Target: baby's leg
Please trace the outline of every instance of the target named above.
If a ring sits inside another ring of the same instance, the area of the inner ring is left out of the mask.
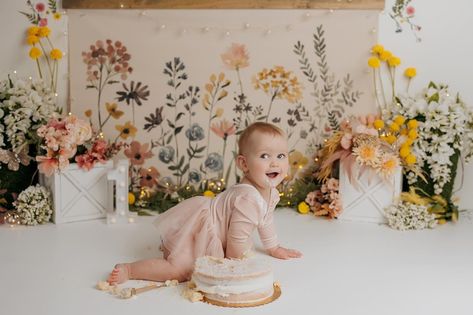
[[[180,282],[187,280],[190,274],[189,269],[182,266],[176,266],[164,259],[160,258],[155,258],[153,259],[141,260],[136,262],[116,265],[109,277],[108,282],[112,284],[117,284],[122,283],[130,279],[139,280],[163,281],[176,279]]]

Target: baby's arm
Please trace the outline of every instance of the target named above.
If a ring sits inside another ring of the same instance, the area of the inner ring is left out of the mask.
[[[268,215],[263,225],[258,230],[259,235],[264,247],[268,254],[276,258],[283,259],[298,258],[302,256],[301,252],[293,249],[289,249],[279,246],[276,233],[275,228],[273,217],[273,210]]]

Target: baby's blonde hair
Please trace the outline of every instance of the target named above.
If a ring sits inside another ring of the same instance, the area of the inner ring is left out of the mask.
[[[244,148],[248,143],[251,136],[256,132],[260,132],[264,134],[269,134],[269,135],[285,137],[285,132],[278,127],[272,124],[264,122],[255,122],[247,127],[241,134],[239,138],[238,143],[239,154],[244,154]]]

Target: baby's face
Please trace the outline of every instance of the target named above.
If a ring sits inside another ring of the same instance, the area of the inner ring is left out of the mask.
[[[249,140],[247,148],[244,155],[246,162],[247,173],[246,175],[256,186],[265,187],[269,186],[274,187],[278,185],[287,175],[289,166],[288,161],[288,145],[287,141],[284,137],[277,135],[273,135],[257,132],[255,132]]]

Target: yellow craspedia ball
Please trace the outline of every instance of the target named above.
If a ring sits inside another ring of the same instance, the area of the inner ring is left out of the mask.
[[[399,66],[401,62],[400,58],[399,58],[395,56],[391,56],[391,57],[387,59],[387,62],[390,67],[395,67]]]
[[[133,205],[134,204],[136,199],[134,194],[131,192],[129,192],[128,195],[128,203],[129,205]]]
[[[382,54],[380,53],[384,52],[384,47],[382,45],[378,44],[377,44],[372,47],[371,52],[374,54]]]
[[[57,20],[61,19],[61,15],[62,17],[61,13],[57,12],[53,14],[54,19]]]
[[[410,153],[411,155],[411,152],[409,146],[402,145],[400,149],[399,154],[402,158],[406,158]]]
[[[380,60],[376,57],[371,57],[368,59],[368,63],[369,67],[374,68],[379,68],[380,66]]]
[[[416,76],[416,68],[410,67],[405,69],[404,74],[406,77],[411,78],[415,76]]]
[[[389,59],[392,55],[392,53],[390,51],[386,50],[384,50],[380,55],[380,59],[383,61],[385,61]]]
[[[408,139],[407,138],[403,144],[405,146],[411,146],[413,144],[414,140],[409,138]]]
[[[395,143],[397,139],[396,136],[392,135],[387,135],[389,136],[386,136],[385,140],[390,144],[391,144]]]
[[[39,27],[34,25],[32,26],[30,26],[27,31],[28,35],[37,35],[39,31]]]
[[[43,27],[39,27],[39,30],[37,35],[40,37],[45,37],[49,36],[50,32],[51,32],[50,28],[46,26],[41,26]]]
[[[29,35],[26,40],[28,45],[34,45],[39,42],[39,38],[35,35]]]
[[[406,118],[400,115],[397,115],[394,120],[395,123],[399,125],[405,124],[404,123],[406,120]]]
[[[408,165],[412,165],[412,164],[416,163],[416,156],[411,153],[411,154],[408,155],[405,159],[405,160]]]
[[[413,129],[409,130],[408,134],[408,138],[411,139],[416,139],[418,137],[418,133],[417,133],[416,129]]]
[[[29,55],[31,58],[36,60],[37,59],[42,55],[42,53],[40,49],[36,47],[32,47],[30,50]]]
[[[380,129],[384,128],[384,121],[379,119],[376,119],[373,123],[374,128],[379,130]]]
[[[438,219],[437,222],[439,225],[443,225],[443,224],[447,223],[446,219]]]
[[[54,60],[58,60],[62,58],[63,54],[61,50],[59,49],[56,48],[52,49],[50,53],[50,57]]]
[[[306,214],[310,211],[310,207],[305,201],[299,203],[297,209],[298,207],[298,212],[302,214]]]
[[[207,191],[204,191],[203,195],[206,197],[210,197],[211,198],[215,197],[215,193],[209,190],[205,190]]]
[[[403,128],[400,130],[400,134],[403,135],[407,135],[408,134],[408,130],[405,128]]]
[[[418,126],[418,121],[414,119],[410,119],[412,120],[409,120],[407,124],[408,128],[413,129],[417,128]]]
[[[389,127],[391,131],[396,132],[398,132],[400,129],[399,123],[398,125],[396,122],[392,122],[394,123],[391,123]]]

